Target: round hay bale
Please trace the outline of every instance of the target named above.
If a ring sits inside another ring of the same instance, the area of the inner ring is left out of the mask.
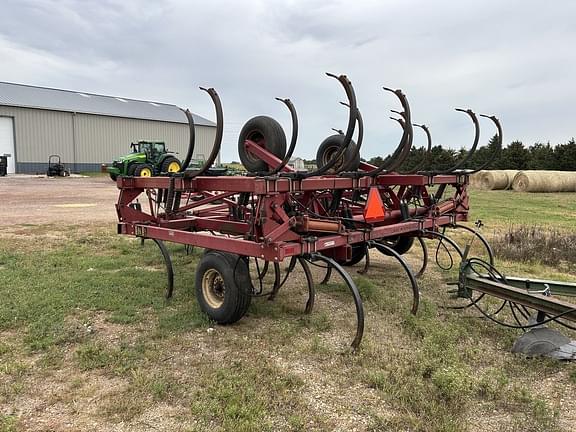
[[[469,185],[472,187],[476,188],[480,188],[481,186],[481,178],[485,170],[483,170],[469,176]]]
[[[540,171],[535,170],[531,171],[520,171],[515,177],[512,186],[515,191],[522,192],[576,192],[576,172],[564,171]]]
[[[512,189],[513,180],[515,177],[520,171],[518,170],[504,170],[504,171],[506,174],[508,179],[508,183],[506,189]]]
[[[481,188],[487,190],[505,190],[511,187],[513,178],[519,172],[516,170],[490,170],[483,172],[479,179]]]

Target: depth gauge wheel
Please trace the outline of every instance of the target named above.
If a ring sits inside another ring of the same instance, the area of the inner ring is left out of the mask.
[[[249,140],[264,148],[269,152],[273,154],[280,159],[284,158],[286,151],[286,139],[285,134],[281,126],[277,121],[270,117],[264,116],[257,116],[247,121],[240,133],[238,141],[238,150],[241,161],[245,168],[250,172],[258,172],[267,171],[275,167],[269,167],[267,163],[250,153],[245,147],[245,141]]]
[[[252,286],[247,263],[241,256],[224,252],[214,251],[206,251],[196,269],[195,286],[196,296],[201,309],[213,320],[221,324],[231,324],[242,318],[250,305]]]

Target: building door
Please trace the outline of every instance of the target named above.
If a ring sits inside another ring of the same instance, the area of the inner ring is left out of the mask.
[[[7,168],[7,173],[11,174],[15,173],[15,163],[14,140],[14,127],[13,118],[9,117],[0,117],[0,155],[9,154],[10,156],[7,160],[8,163]]]

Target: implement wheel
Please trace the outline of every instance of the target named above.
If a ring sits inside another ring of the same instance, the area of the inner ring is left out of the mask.
[[[327,164],[334,156],[338,152],[339,148],[345,137],[344,135],[336,134],[328,137],[322,142],[317,152],[316,159],[317,167],[321,168]],[[333,174],[342,171],[344,167],[349,171],[356,171],[360,164],[360,156],[356,149],[356,143],[352,140],[342,156],[331,169],[326,172],[329,174]]]
[[[395,250],[398,254],[402,255],[408,252],[411,248],[414,242],[414,237],[402,236],[396,236],[380,240],[378,242],[386,245]],[[381,251],[386,255],[392,255],[383,251]]]
[[[176,173],[180,171],[181,169],[181,164],[179,160],[177,158],[173,157],[169,157],[165,158],[161,165],[161,172],[164,173]]]
[[[357,243],[351,245],[352,251],[351,259],[348,261],[335,260],[341,265],[344,266],[352,266],[358,263],[365,257],[366,251],[366,247],[365,243]]]
[[[250,304],[252,286],[246,261],[238,255],[223,252],[207,251],[203,256],[196,270],[195,287],[197,299],[201,309],[213,320],[221,324],[229,324],[237,321],[244,316]]]
[[[284,158],[286,151],[286,139],[285,134],[281,126],[277,121],[270,117],[264,116],[257,116],[247,121],[240,133],[238,141],[238,150],[241,161],[245,168],[250,172],[260,172],[267,171],[273,168],[268,166],[267,163],[255,156],[246,149],[245,144],[246,139],[252,141],[280,159]]]

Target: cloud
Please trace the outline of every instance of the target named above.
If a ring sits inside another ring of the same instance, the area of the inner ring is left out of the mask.
[[[338,103],[345,95],[336,82],[323,77],[324,72],[346,73],[354,83],[366,128],[363,156],[368,157],[392,151],[401,133],[396,124],[388,120],[389,108],[399,108],[395,99],[381,90],[382,85],[403,89],[410,99],[414,120],[430,125],[435,142],[455,148],[471,144],[472,127],[466,117],[453,113],[453,107],[469,107],[484,113],[495,113],[502,119],[507,140],[564,142],[575,134],[573,128],[576,61],[570,54],[576,35],[571,20],[576,11],[576,2],[560,0],[549,8],[536,1],[431,2],[421,1],[266,1],[262,0],[198,2],[178,1],[6,0],[0,18],[0,53],[4,66],[0,72],[0,80],[20,82],[174,103],[213,119],[211,100],[196,89],[200,85],[215,86],[223,100],[226,120],[223,160],[237,159],[236,136],[246,119],[263,113],[279,119],[288,131],[290,124],[287,110],[273,98],[279,96],[292,98],[301,119],[300,138],[296,154],[313,158],[317,147],[332,127],[345,128],[347,113]],[[483,142],[493,134],[490,124],[483,124]]]

